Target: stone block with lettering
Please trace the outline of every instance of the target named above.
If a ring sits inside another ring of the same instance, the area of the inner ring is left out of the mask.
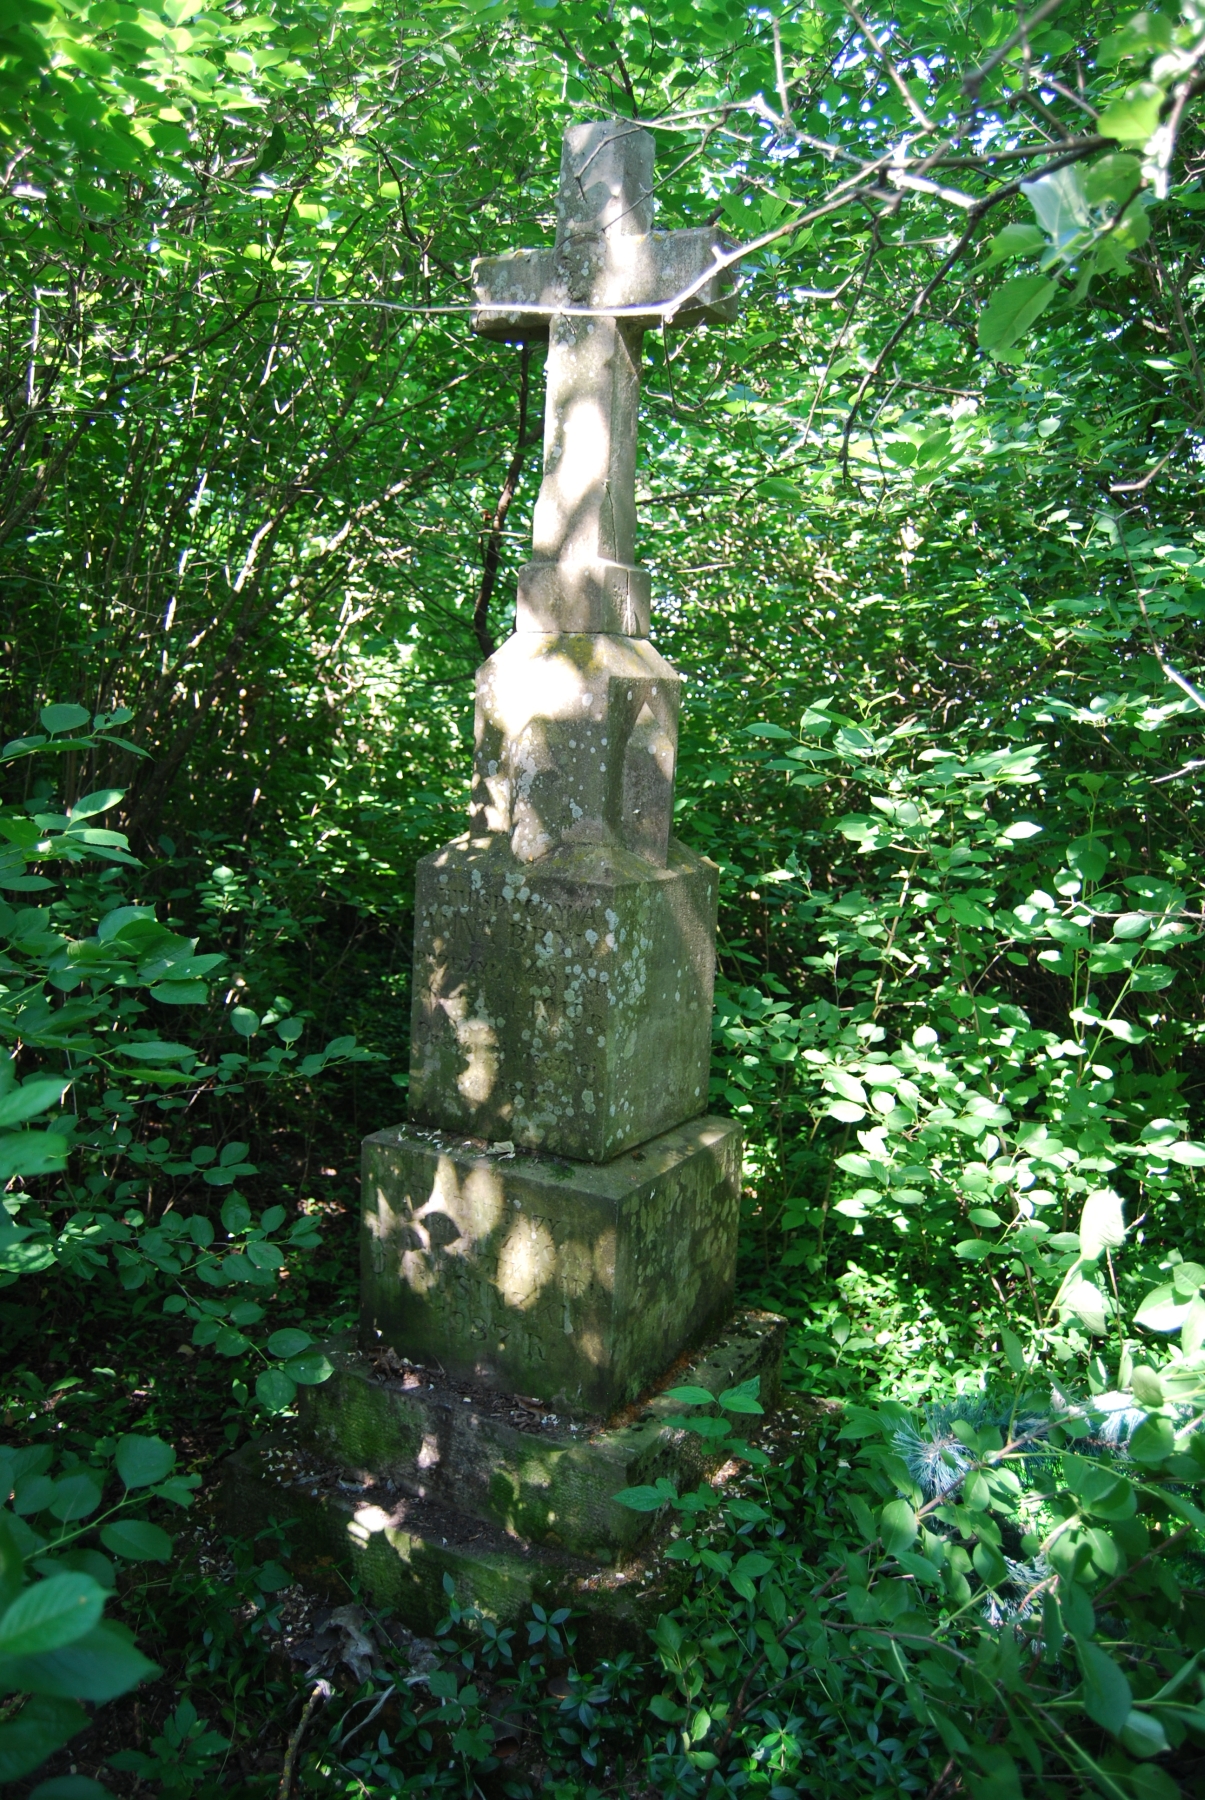
[[[666,866],[657,868],[630,852],[591,844],[563,847],[529,865],[515,859],[505,838],[461,838],[420,862],[417,872],[410,1089],[410,1116],[420,1124],[598,1163],[700,1113],[707,1106],[718,872],[713,864],[672,841]]]
[[[731,1120],[704,1116],[602,1166],[574,1165],[553,1157],[494,1154],[465,1141],[403,1125],[368,1137],[363,1146],[362,1338],[492,1389],[534,1397],[580,1415],[607,1416],[637,1397],[728,1312],[734,1286],[741,1164],[741,1129]]]

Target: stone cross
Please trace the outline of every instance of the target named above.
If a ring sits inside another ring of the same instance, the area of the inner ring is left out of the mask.
[[[520,573],[516,630],[648,636],[650,575],[635,563],[635,483],[639,368],[644,331],[664,319],[677,327],[736,318],[736,300],[730,268],[718,265],[730,246],[713,227],[656,232],[652,230],[654,139],[632,122],[610,119],[571,127],[563,140],[555,245],[550,249],[523,250],[474,262],[475,331],[497,340],[548,341],[543,479],[534,516],[533,559]]]

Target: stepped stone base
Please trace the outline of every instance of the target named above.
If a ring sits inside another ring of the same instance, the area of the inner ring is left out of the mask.
[[[617,1506],[612,1496],[621,1489],[669,1477],[681,1492],[700,1483],[729,1458],[728,1450],[668,1422],[685,1409],[658,1391],[610,1423],[566,1419],[514,1397],[445,1380],[441,1372],[382,1355],[374,1360],[335,1347],[336,1374],[321,1388],[308,1389],[295,1435],[250,1443],[228,1461],[223,1499],[232,1525],[273,1514],[297,1520],[296,1550],[302,1558],[330,1558],[353,1569],[366,1592],[415,1630],[430,1631],[447,1610],[445,1574],[455,1583],[457,1598],[504,1624],[526,1617],[532,1603],[584,1610],[621,1638],[644,1626],[678,1598],[680,1564],[660,1562],[643,1544],[656,1531],[657,1517]],[[785,1322],[773,1314],[740,1313],[701,1352],[670,1369],[660,1386],[699,1385],[716,1394],[756,1376],[767,1413],[778,1397]]]
[[[703,1116],[601,1166],[514,1153],[412,1126],[398,1126],[365,1139],[363,1160],[362,1341],[366,1349],[382,1346],[420,1362],[437,1362],[453,1378],[528,1396],[579,1416],[609,1415],[647,1390],[683,1349],[700,1341],[730,1307],[735,1275],[741,1160],[740,1128],[730,1119]]]
[[[371,1489],[346,1492],[338,1470],[284,1439],[260,1439],[228,1458],[222,1496],[224,1514],[233,1530],[274,1516],[292,1521],[293,1564],[302,1573],[313,1564],[337,1566],[350,1573],[375,1607],[390,1609],[411,1631],[430,1636],[450,1609],[444,1576],[451,1578],[458,1606],[473,1606],[500,1626],[522,1624],[536,1602],[549,1612],[565,1606],[592,1619],[590,1638],[594,1654],[606,1654],[637,1641],[681,1596],[690,1572],[683,1564],[639,1556],[614,1569],[511,1538],[480,1521],[413,1500],[391,1497],[387,1508],[374,1502]]]
[[[323,1455],[423,1501],[471,1514],[508,1534],[607,1562],[635,1546],[647,1528],[647,1518],[615,1504],[610,1496],[625,1487],[654,1483],[662,1475],[688,1485],[702,1478],[710,1463],[704,1439],[664,1423],[685,1409],[660,1393],[611,1422],[573,1420],[527,1400],[449,1381],[436,1366],[419,1367],[387,1353],[371,1357],[334,1350],[335,1375],[320,1387],[303,1389],[299,1432]],[[738,1316],[666,1384],[685,1382],[716,1392],[757,1377],[763,1406],[772,1406],[778,1386],[784,1324],[774,1315],[746,1311]]]

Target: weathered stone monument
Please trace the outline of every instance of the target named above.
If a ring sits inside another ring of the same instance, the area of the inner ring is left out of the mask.
[[[308,1391],[302,1424],[312,1450],[293,1462],[292,1486],[331,1506],[313,1451],[355,1470],[364,1504],[336,1503],[336,1525],[358,1549],[366,1578],[417,1620],[442,1607],[442,1571],[494,1612],[510,1612],[538,1592],[587,1592],[593,1567],[621,1562],[648,1521],[613,1503],[617,1490],[666,1472],[697,1479],[703,1445],[668,1423],[674,1404],[655,1397],[675,1365],[714,1392],[757,1374],[768,1391],[777,1379],[780,1323],[760,1314],[731,1321],[742,1150],[737,1125],[706,1113],[717,896],[716,869],[671,836],[680,678],[649,642],[649,575],[635,560],[635,475],[641,341],[650,324],[731,320],[736,304],[716,231],[653,231],[653,139],[636,125],[610,120],[573,127],[564,138],[555,245],[476,263],[474,329],[489,338],[548,342],[544,473],[535,511],[533,557],[519,576],[516,632],[477,673],[474,776],[468,832],[418,865],[409,1123],[373,1134],[363,1145],[362,1353],[340,1353],[332,1382]]]

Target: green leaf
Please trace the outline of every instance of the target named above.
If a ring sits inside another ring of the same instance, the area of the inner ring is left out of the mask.
[[[1027,1362],[1023,1346],[1020,1339],[1006,1327],[1001,1327],[1001,1342],[1008,1365],[1015,1375],[1020,1376],[1026,1374]]]
[[[52,737],[91,723],[91,715],[88,710],[80,706],[67,703],[51,704],[42,709],[39,716],[41,724]]]
[[[231,1011],[229,1016],[232,1029],[241,1037],[249,1039],[258,1033],[260,1026],[259,1016],[250,1009],[242,1006],[236,1006]]]
[[[58,1104],[62,1096],[71,1085],[71,1078],[33,1078],[0,1097],[0,1129],[6,1129],[22,1123]]]
[[[636,1512],[653,1512],[677,1498],[676,1490],[666,1478],[661,1477],[655,1486],[644,1485],[622,1489],[611,1496],[614,1502]]]
[[[1003,261],[1018,257],[1036,254],[1044,248],[1046,243],[1045,235],[1037,226],[1026,223],[1014,223],[1005,226],[990,242],[987,255],[980,267],[989,268]]]
[[[159,982],[148,990],[151,998],[162,1004],[173,1005],[204,1005],[209,997],[209,991],[205,983],[200,981]]]
[[[104,813],[120,802],[126,790],[106,789],[96,791],[83,796],[71,806],[68,817],[72,822]]]
[[[1133,1708],[1127,1716],[1120,1735],[1123,1747],[1136,1758],[1145,1759],[1169,1752],[1171,1748],[1162,1724],[1155,1716]]]
[[[282,1358],[287,1358],[298,1355],[315,1341],[308,1333],[295,1328],[285,1328],[272,1333],[267,1342],[267,1349],[271,1355]]]
[[[52,1515],[63,1522],[75,1521],[88,1516],[100,1503],[102,1495],[101,1486],[92,1475],[83,1470],[61,1478],[56,1482],[54,1496],[49,1508]]]
[[[1131,1711],[1132,1697],[1130,1686],[1122,1671],[1105,1650],[1092,1640],[1076,1635],[1074,1642],[1083,1677],[1083,1707],[1092,1721],[1113,1735],[1117,1734]]]
[[[248,1230],[252,1223],[252,1213],[250,1207],[242,1196],[233,1192],[224,1202],[221,1211],[221,1221],[229,1235],[236,1236]]]
[[[968,1770],[966,1778],[973,1800],[1022,1800],[1022,1790],[1019,1772],[1015,1760],[1008,1751],[998,1747],[975,1750],[976,1758],[985,1771],[980,1775]]]
[[[1131,1388],[1134,1395],[1141,1405],[1151,1408],[1156,1408],[1162,1405],[1165,1397],[1163,1386],[1156,1372],[1145,1365],[1136,1365],[1133,1370],[1131,1378]]]
[[[982,1539],[975,1547],[972,1556],[973,1566],[986,1586],[995,1588],[1008,1579],[1007,1567],[999,1550],[992,1543]]]
[[[712,1405],[716,1397],[709,1391],[698,1386],[682,1386],[665,1390],[665,1397],[685,1405]]]
[[[245,1254],[255,1268],[275,1271],[284,1267],[284,1254],[276,1244],[256,1240],[246,1243]]]
[[[905,1500],[898,1498],[885,1504],[879,1516],[879,1535],[888,1554],[896,1555],[910,1549],[918,1534],[919,1524],[915,1509]]]
[[[112,1800],[111,1794],[98,1782],[84,1776],[67,1774],[53,1777],[39,1784],[29,1796],[29,1800]]]
[[[1060,1306],[1063,1316],[1075,1315],[1094,1335],[1102,1335],[1107,1330],[1108,1308],[1107,1298],[1100,1288],[1080,1275],[1076,1275],[1069,1282],[1062,1295]]]
[[[1172,1455],[1175,1447],[1175,1436],[1173,1426],[1169,1420],[1160,1416],[1150,1416],[1130,1436],[1127,1446],[1131,1458],[1138,1463],[1151,1466],[1159,1465]]]
[[[1205,1297],[1198,1294],[1192,1299],[1181,1328],[1181,1349],[1186,1357],[1194,1357],[1205,1341]]]
[[[58,1649],[85,1635],[97,1624],[103,1610],[104,1593],[95,1581],[81,1573],[65,1573],[34,1584],[20,1593],[0,1619],[0,1658],[24,1657]]]
[[[113,1698],[159,1672],[158,1668],[140,1653],[121,1629],[103,1622],[75,1642],[43,1655],[8,1659],[0,1663],[0,1684],[10,1683],[37,1694],[102,1702]]]
[[[1131,15],[1114,34],[1102,38],[1097,48],[1097,62],[1102,67],[1113,67],[1127,55],[1145,61],[1155,54],[1169,49],[1172,42],[1173,28],[1172,21],[1158,12],[1143,10]]]
[[[1117,1249],[1125,1242],[1125,1226],[1122,1197],[1110,1188],[1103,1188],[1089,1195],[1082,1210],[1079,1232],[1081,1254],[1086,1261],[1095,1261],[1106,1248]]]
[[[1179,1295],[1173,1283],[1169,1281],[1150,1291],[1144,1298],[1134,1316],[1134,1323],[1144,1329],[1167,1334],[1179,1330],[1187,1314],[1191,1302]]]
[[[997,289],[980,315],[978,337],[981,348],[996,357],[1001,358],[1019,341],[1054,298],[1057,292],[1057,284],[1042,274],[1012,278]]]
[[[15,1718],[0,1726],[0,1786],[17,1781],[34,1770],[66,1742],[89,1724],[88,1714],[74,1701],[38,1698],[27,1702]]]
[[[8,1515],[0,1509],[0,1613],[7,1607],[23,1585],[24,1573],[23,1557]],[[9,1486],[9,1478],[0,1466],[0,1494]]]
[[[277,1366],[260,1373],[256,1383],[256,1397],[268,1412],[277,1413],[285,1411],[292,1405],[296,1395],[296,1384]]]
[[[30,1176],[57,1172],[64,1167],[70,1149],[69,1140],[60,1133],[44,1130],[34,1130],[7,1134],[0,1138],[0,1183],[5,1183],[17,1176]],[[6,1247],[0,1251],[0,1266],[30,1273],[31,1266],[23,1255],[15,1263],[9,1260]],[[32,1266],[46,1268],[54,1259],[54,1251],[46,1247],[45,1259]]]
[[[101,1542],[114,1554],[132,1561],[154,1561],[165,1562],[171,1560],[173,1539],[159,1527],[141,1520],[119,1519],[102,1526],[100,1532]]]
[[[333,1365],[327,1357],[320,1353],[311,1353],[293,1357],[284,1365],[284,1372],[292,1382],[302,1385],[319,1385],[328,1380],[333,1373]]]
[[[762,1415],[764,1410],[757,1398],[760,1387],[760,1376],[755,1376],[721,1393],[717,1402],[725,1412],[747,1415]]]
[[[1114,102],[1101,113],[1096,123],[1096,129],[1100,135],[1126,144],[1145,145],[1157,128],[1164,97],[1163,89],[1149,81],[1141,81],[1130,86],[1122,97]]]
[[[739,1558],[733,1569],[733,1577],[738,1577],[750,1583],[771,1572],[774,1566],[771,1560],[760,1552],[747,1552]]]
[[[172,1447],[159,1438],[134,1435],[128,1435],[119,1440],[115,1456],[117,1471],[127,1489],[151,1486],[165,1479],[174,1467],[177,1456]]]

